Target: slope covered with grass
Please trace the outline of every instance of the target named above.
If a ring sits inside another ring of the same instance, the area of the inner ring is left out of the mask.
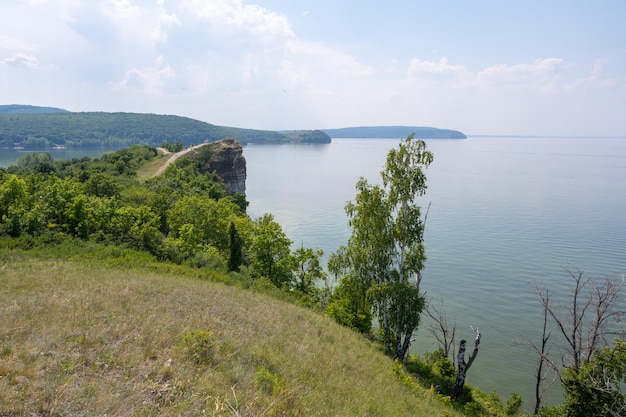
[[[268,296],[213,282],[141,269],[108,266],[95,262],[62,261],[35,257],[27,252],[0,248],[0,415],[88,415],[149,416],[153,415],[338,416],[454,416],[455,412],[444,406],[429,393],[409,383],[390,359],[364,338],[318,314]]]

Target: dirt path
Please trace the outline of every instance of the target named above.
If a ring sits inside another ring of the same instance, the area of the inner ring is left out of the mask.
[[[167,150],[163,148],[157,148],[165,157],[169,156],[169,159],[154,173],[152,177],[160,176],[166,170],[168,166],[174,162],[179,158],[184,155],[192,151],[194,151],[208,144],[206,142],[201,144],[187,148],[179,152],[173,154]]]

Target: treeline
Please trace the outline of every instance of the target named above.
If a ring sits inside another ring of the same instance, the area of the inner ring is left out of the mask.
[[[170,166],[163,175],[144,182],[137,180],[137,169],[157,156],[156,148],[136,145],[94,159],[85,158],[62,161],[52,159],[49,154],[26,154],[19,159],[16,165],[0,170],[0,236],[22,237],[26,236],[53,242],[57,239],[68,237],[122,246],[150,253],[155,259],[237,273],[290,292],[296,292],[307,299],[322,296],[313,284],[324,277],[319,261],[323,252],[302,247],[292,252],[290,241],[270,213],[253,220],[244,212],[247,205],[244,195],[228,195],[224,184],[218,176],[201,172],[211,153],[200,153],[195,158],[182,158]]]
[[[186,146],[229,138],[237,139],[241,143],[278,143],[299,140],[300,136],[307,138],[311,136],[307,131],[292,137],[276,132],[259,130],[223,127],[184,117],[169,115],[94,112],[76,113],[67,112],[33,113],[0,112],[0,147],[9,148],[20,147],[28,149],[42,149],[56,147],[126,147],[136,144],[157,146],[164,142],[179,142]],[[315,140],[330,142],[330,137],[321,132],[314,134]]]

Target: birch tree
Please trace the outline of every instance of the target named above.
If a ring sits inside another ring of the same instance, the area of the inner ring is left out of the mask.
[[[481,334],[478,328],[475,329],[476,335],[474,342],[474,348],[471,355],[469,357],[467,362],[465,361],[466,341],[461,339],[457,356],[457,366],[458,370],[457,375],[453,389],[452,398],[459,398],[463,392],[464,384],[466,379],[466,375],[477,356],[481,338]]]
[[[415,140],[413,133],[399,144],[398,149],[389,150],[384,169],[381,173],[382,185],[372,185],[362,177],[356,184],[356,200],[347,203],[346,210],[352,230],[345,253],[348,274],[367,288],[366,293],[370,300],[382,330],[385,349],[387,353],[401,360],[406,356],[414,332],[418,327],[421,313],[425,305],[424,297],[420,292],[421,273],[426,259],[423,242],[424,222],[421,209],[416,200],[426,192],[426,177],[424,171],[434,159],[423,140]]]

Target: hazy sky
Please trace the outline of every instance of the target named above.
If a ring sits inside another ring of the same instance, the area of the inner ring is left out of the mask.
[[[27,104],[60,107],[75,111],[118,111],[182,115],[221,125],[272,130],[326,128],[368,125],[414,125],[456,129],[468,134],[586,135],[626,136],[626,0],[433,1],[411,0],[61,0],[0,0],[0,104]]]

